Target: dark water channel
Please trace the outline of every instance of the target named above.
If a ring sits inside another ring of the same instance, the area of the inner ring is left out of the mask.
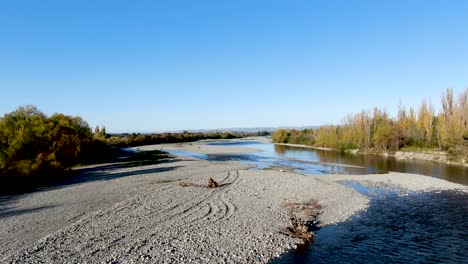
[[[304,251],[291,251],[270,263],[468,263],[468,194],[455,191],[445,191],[424,193],[408,192],[400,189],[370,188],[355,182],[342,182],[344,184],[369,197],[370,205],[367,210],[361,212],[345,222],[335,225],[326,226],[316,232],[313,244]],[[279,166],[292,168],[298,172],[322,175],[333,173],[356,174],[383,173],[391,171],[428,175],[449,181],[468,185],[468,168],[421,161],[401,161],[391,158],[369,155],[355,155],[285,146],[281,146],[253,141],[223,141],[208,143],[210,145],[240,146],[261,149],[259,153],[228,155],[201,155],[196,153],[178,152],[172,154],[186,155],[214,161],[233,160],[255,165],[260,169]]]

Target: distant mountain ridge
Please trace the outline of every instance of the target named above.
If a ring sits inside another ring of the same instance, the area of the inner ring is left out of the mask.
[[[151,132],[145,131],[123,132],[108,132],[112,135],[123,134],[131,134],[135,133],[140,134],[152,134],[173,133],[182,133],[186,132],[195,133],[206,133],[221,132],[244,133],[253,133],[262,132],[267,131],[265,132],[271,133],[279,129],[288,129],[286,130],[294,129],[298,130],[309,129],[317,129],[321,126],[283,126],[279,127],[264,127],[242,128],[228,128],[206,129],[196,129],[174,130],[163,130]]]
[[[201,133],[220,132],[237,132],[252,133],[261,132],[265,131],[270,133],[275,131],[279,129],[295,129],[299,130],[308,129],[316,129],[320,127],[318,126],[286,126],[282,127],[264,127],[242,128],[229,128],[209,129],[187,130],[182,130],[172,131],[170,132],[177,133],[181,133],[185,131],[193,133]]]

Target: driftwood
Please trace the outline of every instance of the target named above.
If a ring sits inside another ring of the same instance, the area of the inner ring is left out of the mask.
[[[214,180],[211,178],[210,177],[208,184],[208,188],[217,188],[219,187],[219,183]]]
[[[211,177],[208,182],[208,185],[199,184],[189,183],[184,183],[186,182],[179,183],[180,186],[185,187],[191,187],[208,188],[216,188],[220,187],[219,183],[214,180]]]

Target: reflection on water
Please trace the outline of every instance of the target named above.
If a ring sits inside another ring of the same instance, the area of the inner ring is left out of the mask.
[[[342,183],[371,198],[368,210],[361,212],[342,224],[327,226],[318,231],[313,243],[305,252],[291,251],[277,259],[272,260],[271,263],[468,263],[468,194],[451,191],[424,193],[406,192],[400,189],[367,187],[356,182],[342,182]],[[261,163],[263,167],[282,165],[291,166],[299,171],[317,174],[322,174],[327,172],[361,174],[388,171],[404,172],[428,175],[468,185],[468,168],[460,166],[452,166],[431,162],[411,160],[404,161],[373,155],[355,155],[343,153],[252,142],[242,142],[242,146],[262,149],[263,152],[252,154],[208,156],[210,159],[233,160],[254,164]],[[236,145],[232,141],[229,145]]]
[[[318,175],[329,174],[361,174],[382,173],[383,171],[370,167],[365,167],[342,163],[340,160],[330,160],[331,162],[321,161],[320,153],[307,149],[297,148],[288,149],[288,147],[275,145],[268,143],[262,143],[253,141],[247,142],[238,142],[244,147],[254,148],[262,150],[261,152],[244,154],[223,154],[209,155],[209,160],[214,161],[226,161],[231,160],[254,165],[259,169],[263,169],[271,167],[283,166],[292,167],[298,172],[310,173]],[[232,142],[217,142],[209,143],[209,145],[229,145],[227,146],[237,145],[237,141]]]
[[[468,194],[451,191],[424,193],[406,192],[400,189],[380,188],[370,188],[355,182],[341,182],[370,198],[370,207],[342,224],[327,226],[318,231],[310,248],[304,252],[291,251],[277,259],[272,260],[271,263],[467,263],[468,255]],[[468,185],[468,168],[460,166],[452,166],[431,162],[412,160],[404,161],[373,155],[356,155],[327,151],[276,145],[251,141],[232,141],[228,142],[214,142],[209,145],[240,145],[259,149],[263,152],[256,153],[228,155],[212,155],[201,157],[210,160],[234,160],[256,165],[260,168],[267,168],[273,166],[289,166],[298,171],[316,174],[335,173],[365,174],[386,171],[404,172],[428,175]]]
[[[210,145],[223,145],[247,147],[261,149],[262,152],[250,154],[222,155],[210,155],[209,160],[235,160],[259,166],[259,168],[265,168],[273,166],[290,166],[295,167],[298,172],[310,173],[319,175],[332,173],[347,174],[366,174],[379,173],[391,171],[419,174],[436,177],[457,183],[468,185],[468,167],[449,165],[429,161],[411,160],[398,160],[392,157],[385,157],[377,155],[357,155],[345,153],[279,145],[254,141],[223,141],[208,143]]]

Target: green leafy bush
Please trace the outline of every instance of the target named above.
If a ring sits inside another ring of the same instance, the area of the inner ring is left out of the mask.
[[[48,182],[55,178],[63,176],[63,170],[78,164],[103,162],[110,159],[111,148],[107,143],[93,139],[90,127],[82,118],[69,116],[61,114],[54,114],[48,117],[41,112],[34,106],[22,106],[0,118],[0,175],[1,189],[8,189],[38,184]]]

